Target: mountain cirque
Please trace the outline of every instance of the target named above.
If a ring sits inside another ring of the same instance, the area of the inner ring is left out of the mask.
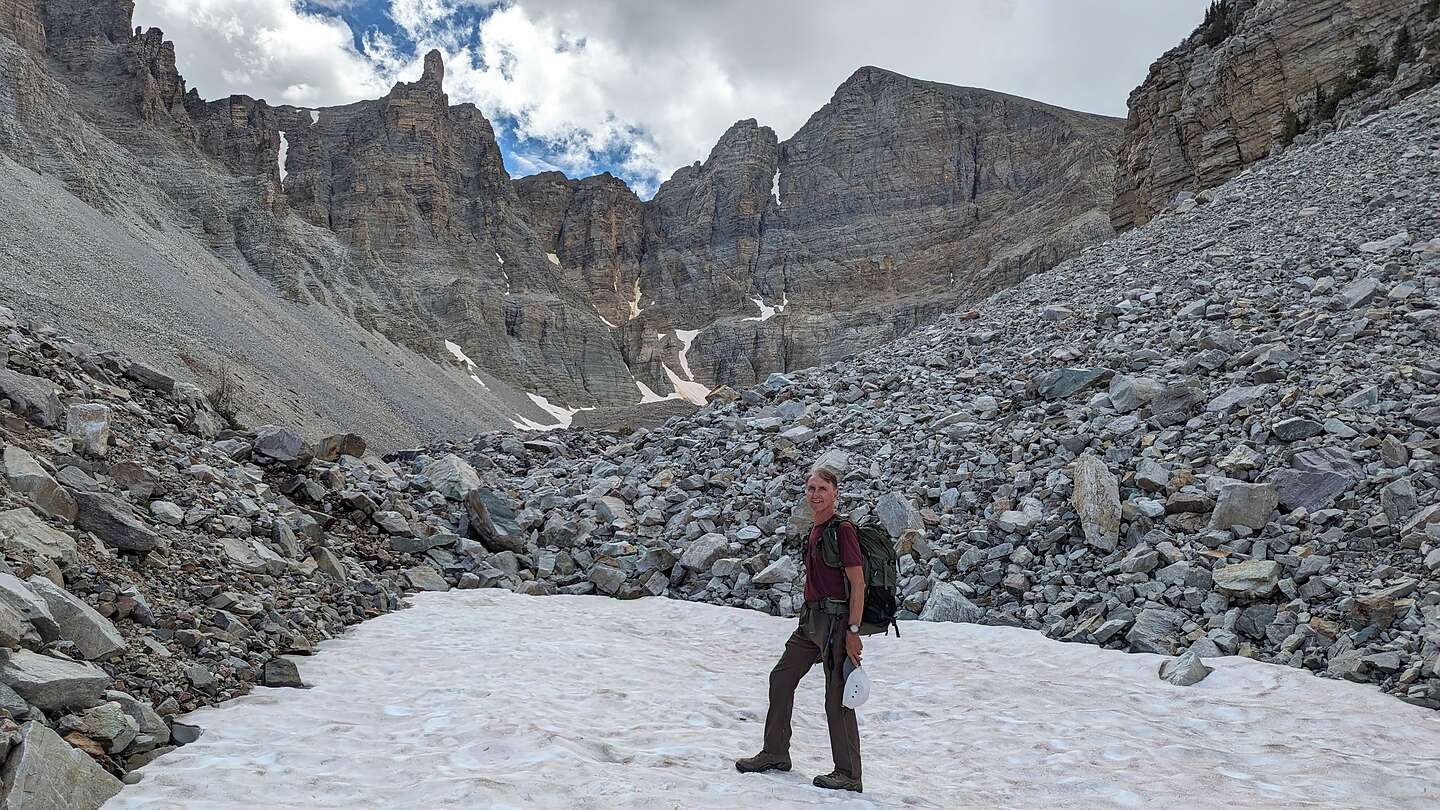
[[[772,372],[830,361],[893,337],[1105,238],[1119,122],[985,91],[918,81],[871,67],[858,70],[791,140],[780,144],[770,129],[743,120],[727,131],[705,162],[681,169],[646,203],[608,175],[572,181],[552,173],[511,181],[487,119],[471,104],[449,104],[439,53],[429,54],[418,81],[398,83],[384,98],[312,111],[237,95],[208,102],[187,87],[161,31],[132,29],[128,2],[0,0],[0,76],[0,151],[5,157],[7,268],[18,277],[10,304],[160,363],[188,365],[192,378],[207,382],[228,364],[243,381],[243,403],[255,417],[318,428],[377,423],[376,442],[407,443],[448,431],[554,420],[522,394],[531,391],[571,407],[620,406],[668,395],[700,400],[716,383],[750,384]],[[74,245],[65,233],[94,233],[91,245]],[[358,385],[368,391],[354,398],[331,395]]]

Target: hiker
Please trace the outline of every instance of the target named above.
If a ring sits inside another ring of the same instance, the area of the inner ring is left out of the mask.
[[[860,666],[862,647],[860,635],[866,593],[863,560],[856,528],[849,521],[835,520],[838,479],[828,468],[815,468],[806,481],[805,496],[814,514],[814,524],[804,548],[804,605],[797,628],[789,638],[769,680],[769,705],[765,725],[763,750],[755,756],[737,760],[736,767],[740,772],[790,771],[789,750],[794,693],[801,679],[816,662],[824,664],[826,713],[835,771],[814,778],[813,784],[823,788],[862,791],[858,727],[855,711],[843,705],[847,657],[853,666]],[[822,540],[829,529],[838,537],[840,568],[827,563],[822,552]],[[847,593],[855,595],[847,603]]]

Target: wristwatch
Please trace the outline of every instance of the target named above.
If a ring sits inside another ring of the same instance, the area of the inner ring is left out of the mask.
[[[859,634],[860,626],[857,624],[851,624],[847,626],[851,633]]]

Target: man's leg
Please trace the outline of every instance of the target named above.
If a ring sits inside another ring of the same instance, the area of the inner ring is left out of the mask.
[[[781,657],[770,674],[769,685],[769,706],[766,717],[763,752],[788,758],[791,735],[791,723],[795,691],[800,681],[818,659],[820,650],[807,636],[803,624],[788,639]]]
[[[843,706],[844,684],[843,665],[846,658],[844,641],[845,626],[840,619],[835,619],[831,639],[831,648],[824,664],[826,683],[825,693],[827,721],[835,769],[848,775],[857,782],[861,780],[861,760],[857,718],[854,710]]]

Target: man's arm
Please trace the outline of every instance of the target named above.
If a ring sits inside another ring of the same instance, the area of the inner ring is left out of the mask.
[[[863,616],[865,593],[866,588],[864,578],[863,566],[851,566],[844,569],[845,575],[849,582],[849,625],[859,625]]]

